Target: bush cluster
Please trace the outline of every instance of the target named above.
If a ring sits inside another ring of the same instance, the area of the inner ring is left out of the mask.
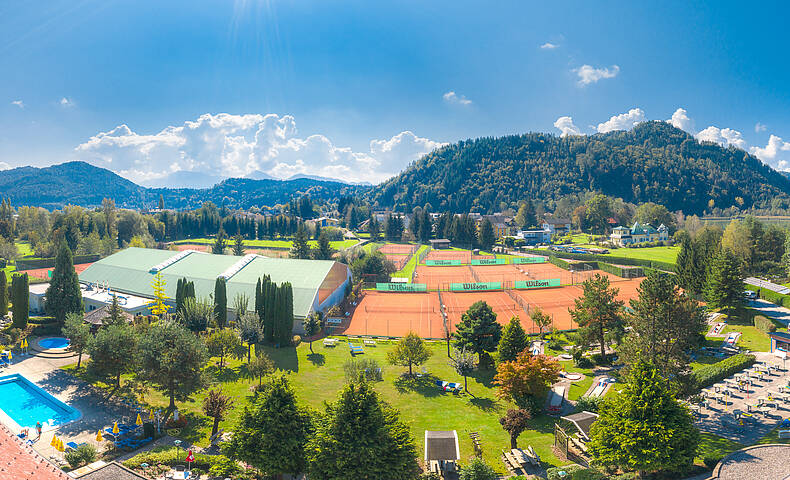
[[[185,453],[183,449],[178,449],[175,447],[166,446],[164,447],[157,447],[149,451],[138,454],[126,461],[122,462],[125,467],[133,469],[139,468],[142,463],[146,463],[150,465],[163,464],[171,466],[184,463]],[[226,456],[222,455],[209,455],[192,452],[196,460],[191,464],[192,468],[198,468],[204,471],[208,471],[217,464],[224,465],[230,460]]]
[[[382,377],[381,370],[378,364],[374,359],[364,358],[357,359],[353,358],[346,361],[344,365],[344,369],[346,380],[350,382],[358,380],[362,376],[369,381],[381,381]]]
[[[692,384],[696,389],[700,389],[708,387],[721,380],[752,365],[756,360],[755,356],[750,354],[738,354],[713,364],[705,366],[693,372],[692,377]]]
[[[765,333],[770,333],[776,331],[776,326],[773,320],[761,315],[758,315],[753,318],[753,322],[754,326],[760,330]]]
[[[80,466],[94,462],[97,456],[96,448],[92,445],[88,444],[82,444],[75,449],[67,451],[64,456],[66,460],[72,468],[76,468]]]

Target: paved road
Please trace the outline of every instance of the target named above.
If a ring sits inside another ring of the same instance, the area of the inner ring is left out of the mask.
[[[790,324],[790,309],[776,305],[770,302],[760,299],[749,301],[749,306],[769,317],[773,318],[783,323],[787,326]]]

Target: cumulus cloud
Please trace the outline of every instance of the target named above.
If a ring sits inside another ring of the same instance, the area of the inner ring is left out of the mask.
[[[620,69],[618,65],[614,65],[609,68],[597,68],[586,64],[573,70],[579,78],[578,83],[579,86],[585,86],[592,83],[595,83],[603,79],[613,78],[617,76]]]
[[[785,142],[782,138],[772,134],[769,138],[768,144],[764,147],[751,147],[750,152],[765,163],[779,170],[790,170],[790,155],[781,153],[790,151],[790,142]]]
[[[76,104],[73,100],[66,97],[62,97],[59,102],[60,106],[68,108],[68,107],[72,107]]]
[[[693,133],[693,124],[690,118],[689,118],[686,110],[682,108],[678,108],[673,114],[671,118],[667,122],[671,124],[675,127],[683,130],[689,133]]]
[[[546,42],[539,47],[542,49],[547,49],[549,50],[558,48],[559,46],[560,45],[549,42]]]
[[[473,102],[465,97],[464,95],[459,95],[454,91],[451,90],[443,94],[443,99],[446,103],[450,104],[454,104],[466,106],[471,105]]]
[[[201,172],[226,177],[241,177],[255,171],[262,171],[280,179],[296,174],[308,174],[339,178],[344,180],[378,182],[400,171],[412,161],[444,144],[420,137],[409,131],[402,132],[389,139],[371,140],[369,151],[357,152],[348,147],[337,146],[327,137],[319,134],[302,137],[298,135],[295,118],[289,115],[261,114],[234,115],[228,114],[205,114],[193,121],[187,121],[177,126],[169,126],[157,133],[149,135],[139,134],[126,125],[120,125],[109,131],[98,133],[75,149],[78,156],[93,163],[110,169],[136,182],[147,183],[179,171]]]
[[[618,115],[612,116],[608,121],[598,124],[597,129],[598,133],[604,133],[616,130],[627,130],[632,128],[637,124],[646,120],[644,111],[639,108],[634,108],[625,113]]]
[[[732,146],[743,149],[746,149],[747,144],[741,133],[735,129],[725,128],[721,129],[714,126],[709,126],[696,134],[696,138],[700,141],[708,141],[716,143],[726,147]]]
[[[21,100],[15,100],[11,102],[11,104],[16,106],[20,108],[20,109],[24,109],[25,105],[23,101]]]
[[[8,163],[0,161],[0,170],[7,170],[12,168]]]
[[[767,127],[766,125],[762,124],[759,121],[755,124],[754,129],[755,133],[766,131]]]
[[[564,137],[570,135],[581,135],[582,133],[580,129],[573,123],[572,117],[568,116],[561,116],[554,122],[554,126],[561,131],[561,136]]]

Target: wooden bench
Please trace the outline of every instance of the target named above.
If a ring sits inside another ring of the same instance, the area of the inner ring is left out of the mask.
[[[365,339],[364,341],[363,339],[363,344],[367,346],[376,346],[377,344],[375,340],[369,339]]]

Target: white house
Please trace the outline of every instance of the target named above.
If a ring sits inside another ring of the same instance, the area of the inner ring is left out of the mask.
[[[613,228],[610,238],[611,243],[621,246],[625,246],[651,242],[668,241],[669,232],[667,227],[662,223],[657,229],[648,224],[642,224],[635,222],[631,228],[620,226]]]

